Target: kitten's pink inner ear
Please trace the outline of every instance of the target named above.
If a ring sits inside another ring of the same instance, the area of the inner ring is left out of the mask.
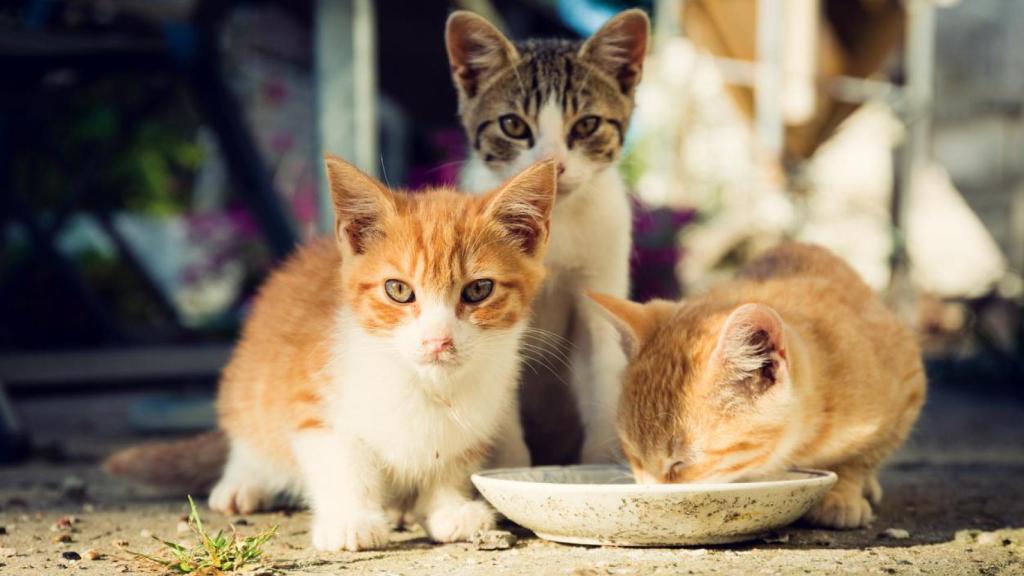
[[[344,249],[355,254],[362,254],[373,240],[383,235],[381,224],[386,217],[395,212],[395,205],[392,193],[381,183],[340,158],[327,153],[325,160],[328,182],[332,197],[335,213],[335,230],[338,241]]]
[[[767,335],[769,344],[785,357],[783,338],[783,324],[781,318],[776,311],[767,305],[756,303],[749,303],[741,306],[732,312],[726,321],[723,331],[724,336],[736,339],[745,334],[754,333],[762,331]]]
[[[457,86],[466,98],[472,98],[476,96],[482,84],[493,74],[518,59],[518,53],[515,47],[501,32],[485,19],[469,11],[455,11],[448,19],[446,26],[446,45],[453,78]]]
[[[555,161],[546,159],[530,166],[487,196],[487,215],[503,227],[509,239],[529,255],[536,255],[539,248],[546,245],[550,229],[550,217],[557,192],[557,175]]]
[[[716,360],[728,369],[736,381],[748,381],[751,377],[759,384],[753,388],[758,391],[763,391],[776,382],[778,363],[786,361],[787,351],[785,347],[783,323],[777,312],[767,305],[751,303],[741,306],[732,312],[724,324],[714,353]]]
[[[617,81],[623,93],[630,94],[640,81],[644,59],[647,54],[650,23],[645,13],[639,9],[631,9],[618,13],[582,45],[579,53],[581,57],[589,60]]]
[[[605,312],[609,319],[619,332],[623,350],[628,357],[633,357],[650,337],[657,325],[655,316],[648,306],[605,294],[591,291],[587,291],[587,296],[592,300]]]

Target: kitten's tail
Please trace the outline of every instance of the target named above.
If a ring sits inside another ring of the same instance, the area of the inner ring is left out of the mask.
[[[108,474],[142,484],[191,493],[207,493],[221,476],[228,456],[228,439],[222,431],[218,430],[181,440],[165,442],[153,442],[130,447],[117,452],[107,458],[103,466]]]

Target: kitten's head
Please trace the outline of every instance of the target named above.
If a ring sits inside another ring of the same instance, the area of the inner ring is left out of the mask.
[[[778,314],[767,305],[753,303],[723,307],[705,299],[679,303],[660,301],[639,304],[600,294],[589,294],[604,310],[620,332],[629,363],[623,378],[617,422],[621,445],[639,483],[657,483],[730,481],[776,471],[778,450],[794,404],[784,326]]]
[[[327,156],[326,166],[336,214],[336,236],[342,256],[343,291],[347,308],[365,332],[381,340],[381,345],[394,352],[396,361],[409,363],[420,375],[446,381],[468,365],[487,361],[488,355],[516,350],[515,341],[529,314],[530,304],[544,276],[543,259],[548,239],[550,214],[556,191],[555,165],[549,161],[535,164],[485,196],[472,196],[441,188],[413,194],[393,191],[339,159]]]
[[[477,157],[498,180],[506,178],[530,164],[544,158],[554,158],[559,164],[559,194],[570,194],[617,161],[634,104],[633,93],[640,78],[649,35],[649,20],[642,10],[632,9],[619,13],[582,44],[565,40],[529,40],[515,45],[485,19],[466,11],[454,12],[447,21],[446,42],[453,79],[459,95],[459,108],[464,128]]]

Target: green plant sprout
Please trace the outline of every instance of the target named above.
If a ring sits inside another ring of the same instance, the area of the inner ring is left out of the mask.
[[[263,546],[276,535],[278,526],[274,526],[253,536],[240,538],[233,524],[228,534],[222,529],[212,536],[206,532],[194,500],[188,495],[190,510],[187,524],[199,542],[192,547],[188,547],[152,536],[169,550],[172,558],[166,559],[135,552],[130,552],[135,556],[160,565],[173,572],[184,574],[228,572],[236,571],[247,565],[257,562],[263,555]]]

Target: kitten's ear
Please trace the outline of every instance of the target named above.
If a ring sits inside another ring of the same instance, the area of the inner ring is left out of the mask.
[[[396,209],[393,195],[384,185],[338,157],[327,153],[325,160],[328,182],[332,196],[335,214],[335,231],[338,242],[346,253],[362,254],[370,243],[383,235],[382,224],[385,219],[395,213]]]
[[[648,41],[650,33],[650,23],[646,13],[639,9],[630,9],[621,12],[612,18],[581,46],[579,56],[595,65],[617,81],[623,94],[631,95],[641,78],[643,62],[648,49]]]
[[[446,44],[453,80],[461,95],[468,100],[476,96],[481,86],[490,76],[518,59],[518,53],[515,47],[501,32],[485,19],[471,12],[465,11],[456,11],[449,16],[446,26]]]
[[[620,334],[620,343],[627,358],[633,358],[657,327],[657,318],[650,304],[643,304],[588,290],[585,294],[596,303]]]
[[[532,164],[486,197],[487,206],[486,215],[496,221],[503,227],[509,239],[529,255],[536,255],[539,248],[545,247],[549,234],[551,213],[557,192],[557,172],[555,161],[549,159]]]
[[[723,371],[727,380],[747,395],[756,397],[779,383],[786,370],[787,355],[783,335],[783,321],[774,309],[764,304],[749,303],[741,306],[732,312],[722,327],[713,357]]]

